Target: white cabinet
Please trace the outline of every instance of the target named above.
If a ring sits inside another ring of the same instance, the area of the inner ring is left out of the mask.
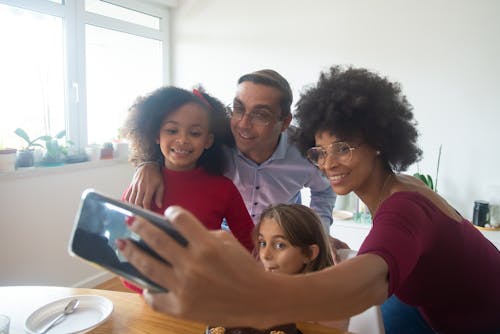
[[[357,223],[351,220],[334,220],[334,222],[330,228],[330,235],[346,243],[353,249],[359,249],[363,241],[368,234],[370,230],[372,225],[370,224]],[[500,231],[480,230],[483,235],[488,239],[500,250]]]
[[[500,250],[500,231],[496,230],[481,230],[481,233],[493,243],[496,247],[496,248]]]
[[[359,249],[363,241],[368,234],[370,230],[372,225],[370,224],[357,223],[351,220],[334,220],[334,221],[330,228],[330,235],[335,238],[340,240],[348,244],[351,249]]]

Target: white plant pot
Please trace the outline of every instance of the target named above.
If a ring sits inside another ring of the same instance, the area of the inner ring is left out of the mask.
[[[0,152],[0,173],[11,172],[15,171],[16,157],[17,150],[15,149],[1,149]]]
[[[114,158],[118,160],[125,161],[127,161],[129,157],[129,147],[128,143],[124,142],[119,142],[121,143],[115,143],[114,146]]]

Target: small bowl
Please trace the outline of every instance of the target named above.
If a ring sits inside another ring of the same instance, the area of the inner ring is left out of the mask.
[[[235,327],[227,328],[215,326],[208,326],[205,331],[205,334],[222,334],[222,331],[220,332],[211,331],[211,329],[218,328],[225,328],[223,334],[271,334],[273,331],[280,334],[284,333],[285,334],[303,334],[297,328],[295,324],[285,324],[287,325],[282,325],[263,330],[247,327]]]

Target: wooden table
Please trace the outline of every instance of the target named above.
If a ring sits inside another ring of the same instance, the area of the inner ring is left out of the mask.
[[[0,287],[0,314],[5,314],[11,318],[10,334],[24,333],[24,322],[33,311],[50,302],[58,299],[74,295],[97,295],[105,297],[111,300],[114,306],[113,314],[105,322],[90,333],[103,334],[118,333],[125,334],[130,333],[151,334],[160,333],[183,334],[203,334],[206,328],[205,324],[180,320],[153,311],[142,299],[140,295],[132,293],[93,289],[37,286],[10,286],[8,287]],[[307,323],[297,325],[304,334],[342,334],[346,332]]]

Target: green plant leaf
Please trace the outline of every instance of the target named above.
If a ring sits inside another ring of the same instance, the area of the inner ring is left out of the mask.
[[[67,131],[64,130],[60,131],[60,132],[56,134],[55,138],[60,139],[64,137],[66,133],[66,132]]]
[[[52,140],[52,137],[48,135],[45,135],[38,137],[31,142],[35,142],[39,140],[42,140],[46,142]]]
[[[425,176],[424,175],[419,173],[415,173],[413,176],[419,179],[426,184],[427,184],[427,180]]]
[[[14,132],[16,134],[27,142],[28,146],[31,144],[30,141],[29,137],[26,132],[22,129],[21,128],[17,128]]]
[[[428,187],[432,190],[434,190],[434,184],[432,178],[428,173],[426,177],[427,178],[427,182],[426,183]]]
[[[431,176],[428,174],[425,175],[420,173],[414,173],[413,176],[419,179],[427,186],[432,190],[434,190],[434,183]]]

